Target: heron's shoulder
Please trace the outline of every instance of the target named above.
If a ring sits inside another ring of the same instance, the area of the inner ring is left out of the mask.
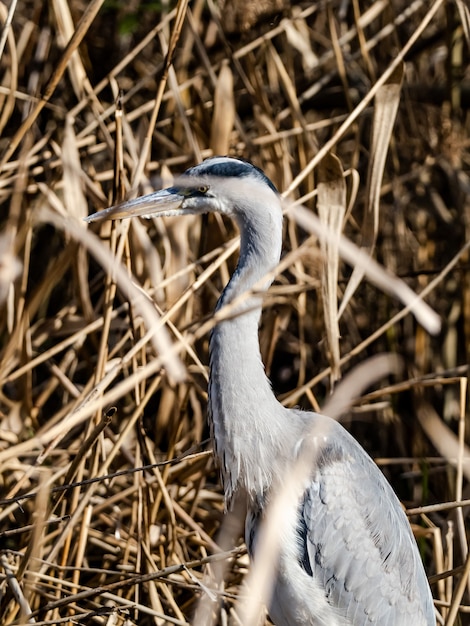
[[[302,417],[310,424],[301,446],[304,452],[311,454],[311,478],[300,505],[298,531],[299,561],[305,573],[320,581],[331,603],[341,608],[348,617],[357,613],[368,615],[373,623],[388,624],[430,624],[432,619],[432,603],[423,568],[410,527],[399,501],[383,474],[365,451],[343,427],[335,421],[316,414],[306,414]]]
[[[367,453],[351,434],[337,421],[327,416],[313,412],[306,412],[295,409],[296,418],[299,423],[299,430],[301,434],[298,439],[296,453],[300,454],[302,449],[314,459],[313,465],[320,468],[337,464],[353,463],[359,466],[365,465],[368,469],[371,464],[376,468],[375,464]]]

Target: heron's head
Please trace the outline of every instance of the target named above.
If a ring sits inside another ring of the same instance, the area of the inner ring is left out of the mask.
[[[276,188],[261,170],[248,162],[236,158],[219,156],[210,158],[191,168],[178,178],[177,183],[172,186],[100,211],[84,219],[88,222],[127,218],[137,216],[148,218],[159,216],[171,216],[217,212],[235,217],[248,210],[255,211],[260,207],[272,206],[273,202],[280,211],[279,197]]]

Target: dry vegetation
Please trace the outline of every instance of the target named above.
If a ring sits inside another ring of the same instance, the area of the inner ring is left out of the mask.
[[[185,624],[192,620],[200,597],[217,599],[215,623],[237,623],[237,600],[248,563],[236,517],[226,517],[206,425],[207,347],[212,308],[236,261],[237,240],[233,225],[212,216],[88,228],[80,218],[133,194],[145,192],[207,156],[218,153],[243,156],[262,168],[291,200],[300,198],[310,213],[342,198],[336,222],[346,235],[425,298],[442,319],[442,332],[432,337],[401,302],[355,270],[358,283],[336,325],[336,302],[342,303],[351,275],[350,265],[339,263],[338,294],[320,286],[332,276],[324,268],[319,240],[300,227],[294,211],[286,218],[284,259],[265,306],[261,336],[264,357],[275,390],[287,406],[323,407],[335,378],[383,351],[401,355],[401,373],[377,382],[373,369],[366,372],[374,386],[353,401],[345,423],[381,466],[410,513],[443,624],[470,624],[469,569],[467,518],[470,469],[465,463],[467,351],[470,334],[469,206],[469,14],[463,0],[364,0],[309,2],[234,0],[185,3],[22,0],[1,5],[0,168],[0,623],[5,624]],[[124,263],[120,275],[110,269],[115,255]],[[210,582],[222,562],[224,583]],[[334,268],[337,251],[330,246],[325,252]],[[210,623],[200,612],[195,624]]]

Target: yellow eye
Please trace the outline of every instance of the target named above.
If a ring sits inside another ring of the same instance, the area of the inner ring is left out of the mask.
[[[207,185],[202,185],[198,187],[197,190],[199,193],[204,194],[209,190],[209,186]]]

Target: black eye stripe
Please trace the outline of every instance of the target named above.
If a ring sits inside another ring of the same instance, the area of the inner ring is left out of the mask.
[[[275,193],[279,193],[276,188],[269,178],[265,175],[263,171],[250,163],[241,159],[213,157],[205,160],[204,162],[189,169],[183,174],[186,176],[201,176],[222,177],[239,178],[256,177],[266,183]]]
[[[201,197],[206,195],[210,188],[210,185],[199,185],[194,187],[190,186],[186,187],[182,186],[174,186],[167,189],[170,194],[172,193],[182,195],[186,197]]]

